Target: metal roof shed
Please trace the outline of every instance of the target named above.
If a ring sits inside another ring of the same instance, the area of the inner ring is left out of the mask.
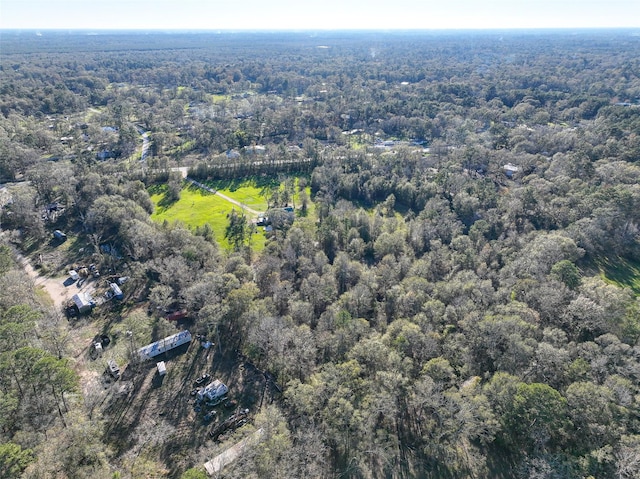
[[[95,302],[91,296],[87,293],[78,293],[72,297],[72,301],[73,301],[80,314],[88,312],[95,306]]]
[[[113,297],[119,300],[122,300],[124,296],[121,290],[117,284],[115,283],[110,283],[110,288],[113,293]]]

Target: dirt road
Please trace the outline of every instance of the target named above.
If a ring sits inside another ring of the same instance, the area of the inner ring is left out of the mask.
[[[62,310],[64,306],[71,297],[81,291],[85,291],[93,295],[95,289],[93,283],[89,281],[85,282],[81,288],[77,288],[77,281],[65,287],[65,280],[69,277],[48,277],[40,275],[38,271],[34,268],[28,258],[18,254],[17,260],[29,277],[33,280],[35,288],[40,288],[46,292],[50,297],[56,310]]]

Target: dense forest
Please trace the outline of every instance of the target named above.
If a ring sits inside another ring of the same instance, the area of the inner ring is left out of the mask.
[[[638,478],[640,469],[640,36],[630,31],[329,33],[108,33],[2,31],[0,39],[0,476],[32,478],[204,478],[204,462],[240,443],[243,453],[216,471],[216,477],[421,478]],[[190,180],[231,195],[230,185],[261,184],[270,224],[265,232],[243,205],[229,206],[223,235],[208,224],[154,220],[153,214],[177,204],[192,187]],[[123,301],[103,300],[87,315],[73,315],[41,286],[45,278],[64,281],[67,270],[91,263],[103,276],[86,279],[99,291],[103,281],[122,281]],[[185,351],[166,357],[167,377],[159,381],[154,365],[137,361],[136,349],[187,328],[195,338]],[[232,400],[208,415],[192,406],[192,382],[204,372],[226,380]],[[227,406],[249,409],[247,422],[221,436],[207,434],[235,417]],[[115,357],[124,371],[118,381],[105,379],[103,358]],[[111,338],[102,358],[92,357],[93,337]],[[179,325],[169,320],[176,311],[185,317]]]

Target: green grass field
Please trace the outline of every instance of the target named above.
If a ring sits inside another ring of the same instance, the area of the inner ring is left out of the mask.
[[[160,206],[165,195],[165,187],[155,187],[150,191],[152,200],[157,208],[151,216],[151,220],[162,223],[166,220],[170,223],[177,221],[181,222],[191,229],[208,223],[214,232],[217,242],[225,249],[231,249],[224,237],[225,229],[228,224],[228,215],[235,206],[225,200],[194,186],[187,186],[181,192],[181,199],[168,206]],[[258,233],[252,236],[251,248],[257,252],[263,250],[266,239],[263,233],[258,228]]]
[[[217,94],[211,94],[210,97],[213,103],[220,103],[226,101],[230,101],[231,99],[231,95]]]
[[[233,208],[239,208],[220,197],[196,187],[185,183],[179,200],[167,205],[165,199],[166,186],[162,185],[150,188],[149,192],[156,208],[151,217],[153,221],[161,223],[165,221],[172,223],[178,221],[192,229],[208,223],[211,227],[219,244],[228,251],[231,247],[224,237],[225,231],[228,224],[228,215]],[[280,186],[279,180],[271,178],[249,178],[251,179],[208,181],[207,185],[254,210],[262,212],[267,210],[267,195],[270,188],[276,188]],[[309,199],[306,218],[301,218],[299,209],[301,203],[296,180],[295,204],[301,224],[315,222],[315,207]],[[262,228],[258,227],[252,238],[251,247],[255,252],[261,252],[265,245],[266,239]],[[310,198],[310,187],[306,187],[307,198]],[[253,219],[249,213],[245,213],[248,219]]]
[[[254,179],[241,181],[235,180],[226,180],[210,181],[206,184],[219,191],[229,197],[257,211],[263,212],[267,209],[266,188],[269,184],[278,185],[277,181],[273,182],[267,181],[260,182]]]
[[[608,282],[623,287],[630,287],[636,295],[640,295],[640,264],[632,262],[626,259],[619,257],[614,258],[600,258],[597,262],[601,277]]]

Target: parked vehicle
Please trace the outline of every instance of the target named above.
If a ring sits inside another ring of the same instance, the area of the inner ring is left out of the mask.
[[[58,240],[58,241],[62,242],[66,241],[67,237],[67,235],[63,232],[60,230],[55,230],[53,233],[54,239]]]
[[[95,264],[90,264],[89,267],[91,274],[94,278],[96,278],[100,277],[100,273]]]
[[[120,369],[117,364],[114,360],[108,360],[107,365],[107,370],[112,377],[116,380],[120,378]]]
[[[205,374],[195,380],[194,383],[195,386],[200,386],[206,383],[210,380],[211,377],[210,374]]]
[[[185,318],[188,314],[186,310],[180,310],[167,314],[167,315],[166,319],[170,321],[177,321]]]

